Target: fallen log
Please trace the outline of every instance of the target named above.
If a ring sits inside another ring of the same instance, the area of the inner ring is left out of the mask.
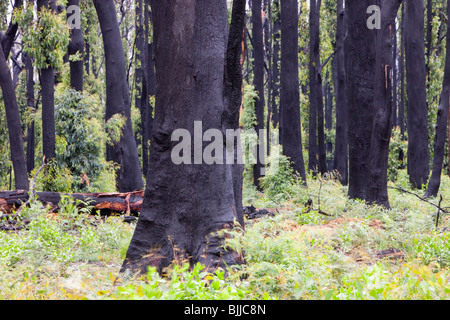
[[[77,193],[65,194],[54,192],[36,192],[37,200],[46,205],[50,205],[54,211],[58,211],[58,205],[63,195],[64,196],[70,196],[75,199],[81,200],[80,206],[82,207],[86,202],[90,206],[92,206],[94,211],[99,211],[101,215],[109,215],[115,212],[122,212],[127,214],[138,215],[141,209],[144,191],[134,191],[136,192],[122,193]],[[4,213],[12,213],[19,208],[29,200],[29,195],[27,191],[23,190],[16,190],[12,191],[0,191],[0,211]]]

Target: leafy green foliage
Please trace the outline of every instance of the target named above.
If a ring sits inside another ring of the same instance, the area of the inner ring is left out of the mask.
[[[392,131],[391,138],[389,146],[388,171],[388,180],[395,182],[397,179],[398,174],[398,170],[401,169],[406,161],[407,151],[407,142],[402,139],[401,133],[399,127],[395,127]]]
[[[58,15],[48,9],[43,8],[37,15],[37,19],[34,18],[34,10],[33,6],[21,7],[21,10],[15,10],[13,19],[21,27],[23,34],[24,51],[34,57],[34,66],[40,69],[45,69],[50,67],[60,69],[63,64],[63,56],[65,55],[69,41],[69,28],[65,20],[65,14]]]
[[[59,89],[56,96],[55,109],[56,134],[64,139],[64,144],[57,151],[57,159],[59,164],[63,167],[67,167],[73,175],[73,182],[72,189],[82,191],[87,190],[90,185],[90,181],[95,181],[101,172],[106,169],[106,164],[102,157],[104,149],[105,134],[99,115],[101,110],[98,101],[93,96],[80,93],[75,90],[63,87],[64,91]]]
[[[289,186],[293,183],[294,179],[293,170],[290,164],[290,159],[282,154],[282,145],[272,146],[270,155],[267,159],[267,162],[265,174],[260,180],[261,185],[268,197],[273,199],[284,200],[286,199],[286,193],[289,189]]]

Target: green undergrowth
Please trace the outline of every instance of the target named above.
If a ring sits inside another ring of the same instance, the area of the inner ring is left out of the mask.
[[[135,224],[126,224],[120,216],[105,219],[91,214],[88,207],[79,212],[70,198],[63,198],[60,214],[52,214],[37,201],[20,213],[23,219],[30,219],[27,230],[11,232],[0,231],[0,266],[3,271],[0,275],[0,299],[270,299],[450,299],[450,217],[442,213],[436,229],[436,207],[413,195],[389,188],[391,210],[347,198],[347,189],[331,176],[327,178],[308,177],[307,188],[294,178],[282,190],[273,188],[271,194],[254,192],[246,204],[271,210],[274,214],[246,221],[245,232],[238,227],[228,233],[226,247],[245,256],[246,263],[228,270],[208,270],[200,264],[190,266],[186,261],[176,261],[162,277],[152,267],[146,276],[121,278],[118,273],[134,229]],[[443,176],[441,189],[443,198],[442,207],[450,207],[450,178]],[[420,191],[408,189],[406,173],[400,169],[395,185],[421,195]],[[437,205],[439,199],[428,199]]]

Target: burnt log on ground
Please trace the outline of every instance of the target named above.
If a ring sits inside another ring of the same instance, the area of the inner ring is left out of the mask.
[[[104,215],[110,215],[117,212],[118,213],[123,212],[129,215],[137,216],[141,209],[144,191],[134,191],[136,192],[120,193],[74,193],[68,194],[53,192],[36,192],[37,200],[41,202],[45,205],[50,205],[53,211],[58,211],[58,204],[63,196],[69,196],[75,199],[81,200],[78,206],[82,207],[87,204],[93,207],[92,211]],[[24,190],[16,190],[14,191],[0,191],[0,212],[5,213],[12,213],[26,203],[29,199],[29,193]]]

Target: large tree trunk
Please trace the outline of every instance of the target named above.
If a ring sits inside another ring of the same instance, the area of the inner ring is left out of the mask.
[[[394,38],[395,22],[398,10],[402,0],[385,0],[381,12],[381,28],[377,35],[375,74],[375,85],[374,114],[372,134],[370,145],[369,156],[370,175],[368,177],[368,186],[366,198],[369,202],[379,204],[389,209],[389,202],[387,188],[387,175],[388,165],[389,145],[392,128],[392,71],[394,62],[392,52]]]
[[[349,185],[348,194],[351,199],[366,199],[367,193],[368,176],[370,172],[368,159],[373,123],[374,83],[376,32],[367,28],[366,21],[368,17],[367,13],[367,9],[370,5],[379,4],[377,1],[369,0],[350,0],[346,2],[346,6],[348,21],[348,33],[345,43],[347,82],[348,123],[349,161]]]
[[[334,168],[340,173],[340,180],[343,185],[348,185],[348,109],[346,99],[346,75],[345,66],[344,39],[346,30],[345,21],[345,11],[343,5],[343,0],[337,0],[337,19],[336,42],[336,73],[337,73],[335,85],[336,103],[336,127],[335,150],[335,163]]]
[[[106,122],[115,114],[121,114],[127,118],[120,141],[113,147],[108,146],[108,160],[112,160],[120,165],[117,175],[117,184],[119,192],[126,192],[143,189],[143,184],[142,173],[139,161],[136,143],[133,134],[131,118],[131,109],[128,86],[126,80],[124,51],[123,50],[119,28],[115,10],[114,1],[110,0],[94,0],[94,4],[98,17],[102,34],[105,51],[106,79]]]
[[[254,70],[253,68],[254,77],[253,81],[255,89],[259,95],[255,102],[255,110],[257,123],[255,127],[256,132],[259,138],[257,148],[257,160],[253,167],[253,173],[254,183],[257,188],[260,189],[260,184],[259,179],[263,176],[265,151],[265,146],[263,137],[260,133],[260,130],[264,129],[264,107],[265,103],[264,80],[264,47],[263,40],[262,17],[261,13],[262,7],[262,0],[252,0],[252,31],[254,55]]]
[[[217,129],[224,134],[228,124],[227,106],[224,100],[226,75],[224,68],[227,34],[227,6],[225,0],[167,1],[151,1],[154,24],[155,58],[157,83],[155,117],[150,149],[150,160],[147,183],[142,210],[122,268],[145,273],[148,265],[157,266],[160,270],[171,263],[174,258],[189,258],[192,264],[200,262],[211,268],[236,264],[237,258],[231,250],[224,250],[222,239],[213,233],[226,228],[231,228],[238,217],[234,207],[236,203],[232,165],[227,165],[216,163],[208,164],[199,157],[205,150],[201,136],[205,130]],[[177,165],[172,158],[172,148],[178,144],[170,138],[176,129],[183,129],[189,140],[194,137],[194,151],[185,162]],[[194,132],[195,121],[201,121],[202,132]],[[222,142],[215,150],[226,152],[225,146]],[[244,8],[242,1],[235,1],[235,5],[239,5],[243,14]],[[241,39],[242,32],[236,34]],[[221,133],[216,139],[223,138]]]
[[[407,94],[408,98],[407,111],[408,141],[408,152],[407,159],[410,182],[414,188],[420,189],[427,183],[429,171],[429,160],[428,137],[427,116],[426,83],[425,49],[424,40],[424,7],[423,0],[406,0],[405,36],[406,70]]]
[[[14,169],[15,185],[16,189],[28,190],[28,178],[23,143],[23,138],[19,111],[17,103],[15,91],[12,80],[10,71],[4,55],[2,46],[0,43],[0,84],[2,91],[5,108],[9,134],[11,157]]]
[[[447,137],[447,126],[449,114],[450,92],[450,32],[447,32],[446,38],[447,46],[442,93],[441,94],[436,123],[436,133],[434,149],[434,155],[432,172],[425,195],[427,197],[433,197],[437,196],[439,190],[441,178],[442,168],[444,157],[445,145]],[[447,17],[450,17],[450,1],[448,1],[447,10]],[[448,30],[450,30],[450,19],[448,19]]]
[[[83,59],[76,61],[70,61],[70,86],[79,92],[83,91],[83,74],[84,70],[83,65]],[[81,29],[72,28],[71,31],[70,40],[68,50],[69,57],[78,53],[83,57],[84,51],[84,41],[83,34]],[[75,6],[79,6],[80,0],[68,0],[68,6],[74,5]]]
[[[306,184],[306,178],[302,147],[301,125],[300,120],[298,61],[298,5],[296,0],[281,0],[281,85],[280,108],[280,143],[283,148],[283,152],[292,162],[292,166],[295,172],[299,174]]]

